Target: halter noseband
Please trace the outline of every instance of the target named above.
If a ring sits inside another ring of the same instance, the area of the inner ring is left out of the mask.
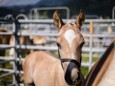
[[[65,58],[66,59],[60,59],[61,61],[61,63],[67,62],[74,63],[77,65],[78,69],[80,68],[80,63],[73,59],[69,59]],[[63,65],[62,66],[63,68]]]
[[[60,58],[62,68],[64,69],[63,64],[65,62],[70,62],[68,65],[67,69],[65,73],[65,81],[70,85],[74,85],[77,79],[78,81],[80,77],[78,75],[78,77],[74,82],[71,78],[71,75],[73,67],[74,68],[78,68],[76,69],[80,70],[80,66],[81,66],[79,62],[73,59],[67,59],[69,58],[62,59],[60,53],[59,54],[59,50],[58,48],[59,60]]]

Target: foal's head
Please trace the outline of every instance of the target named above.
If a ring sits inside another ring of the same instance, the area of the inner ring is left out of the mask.
[[[81,58],[81,49],[84,42],[84,39],[81,33],[81,27],[84,21],[84,16],[85,18],[84,12],[81,10],[79,15],[75,22],[76,23],[71,24],[73,23],[69,22],[65,24],[63,22],[60,16],[59,15],[57,9],[54,13],[53,18],[54,20],[54,24],[58,27],[59,31],[59,33],[57,39],[57,44],[59,48],[59,53],[60,51],[61,58],[68,58],[73,59],[79,62],[80,64]]]
[[[85,16],[83,11],[81,10],[79,15],[75,22],[74,24],[73,22],[73,24],[69,22],[65,24],[63,22],[61,18],[58,13],[58,11],[55,11],[53,16],[54,22],[54,24],[58,27],[59,31],[59,33],[57,37],[57,44],[59,49],[59,53],[61,60],[62,64],[63,62],[62,66],[65,72],[65,78],[66,82],[70,85],[72,85],[76,83],[78,83],[78,80],[79,82],[81,78],[80,76],[81,74],[79,68],[81,64],[81,55],[82,51],[81,53],[82,46],[84,43],[84,39],[81,33],[81,27],[84,21]]]

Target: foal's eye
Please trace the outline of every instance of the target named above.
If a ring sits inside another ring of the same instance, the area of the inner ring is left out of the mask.
[[[58,42],[57,44],[58,48],[61,48],[61,46]]]
[[[81,48],[83,46],[85,42],[82,42],[80,45]]]

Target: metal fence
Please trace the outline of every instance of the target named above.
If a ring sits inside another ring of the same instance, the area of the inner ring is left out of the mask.
[[[56,38],[57,34],[58,34],[56,29],[53,24],[53,21],[51,20],[27,20],[9,21],[1,20],[0,23],[4,23],[6,25],[10,23],[12,27],[12,31],[3,33],[0,32],[0,35],[7,35],[12,34],[14,38],[15,45],[14,46],[3,44],[1,45],[0,43],[0,49],[14,48],[15,52],[13,58],[7,57],[0,57],[1,62],[0,64],[3,64],[10,61],[14,61],[13,66],[13,68],[11,69],[0,68],[0,72],[5,72],[5,74],[0,75],[0,78],[2,78],[12,74],[13,76],[12,84],[18,86],[20,82],[19,83],[19,79],[18,79],[23,72],[23,71],[18,69],[18,65],[22,58],[19,57],[19,55],[18,51],[20,48],[23,49],[27,49],[44,50],[53,51],[57,51],[57,46],[55,45],[55,41],[52,45],[48,46],[37,46],[37,47],[34,45],[20,45],[19,40],[19,35],[28,36],[37,36],[39,35],[47,37],[47,40],[51,41],[50,40],[51,36],[52,37]],[[106,27],[107,29],[109,25],[110,26],[115,26],[115,20],[111,20],[110,19],[106,20],[86,20],[85,24],[82,29],[82,30],[85,29],[86,31],[88,27],[88,31],[83,32],[84,39],[85,38],[89,39],[85,41],[89,44],[83,47],[82,51],[85,52],[89,53],[88,57],[88,61],[86,62],[82,62],[82,66],[87,67],[90,69],[91,67],[94,63],[92,59],[93,59],[93,53],[96,52],[101,52],[103,53],[106,49],[108,47],[101,46],[100,48],[100,43],[107,43],[107,41],[103,41],[109,39],[108,44],[109,45],[111,41],[112,38],[115,38],[115,32],[113,31],[111,31],[107,33],[104,32],[103,34],[95,33],[94,30],[95,29],[99,28],[99,26],[104,25],[108,26]],[[24,30],[20,28],[24,26],[25,27],[26,25],[26,29]],[[63,20],[66,22],[69,20]],[[73,23],[76,20],[72,20]],[[42,27],[43,31],[41,29]],[[32,29],[29,29],[30,28]]]

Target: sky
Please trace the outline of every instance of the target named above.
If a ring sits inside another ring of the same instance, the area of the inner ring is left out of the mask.
[[[0,6],[6,6],[19,5],[25,5],[34,4],[40,1],[41,0],[0,0]]]

